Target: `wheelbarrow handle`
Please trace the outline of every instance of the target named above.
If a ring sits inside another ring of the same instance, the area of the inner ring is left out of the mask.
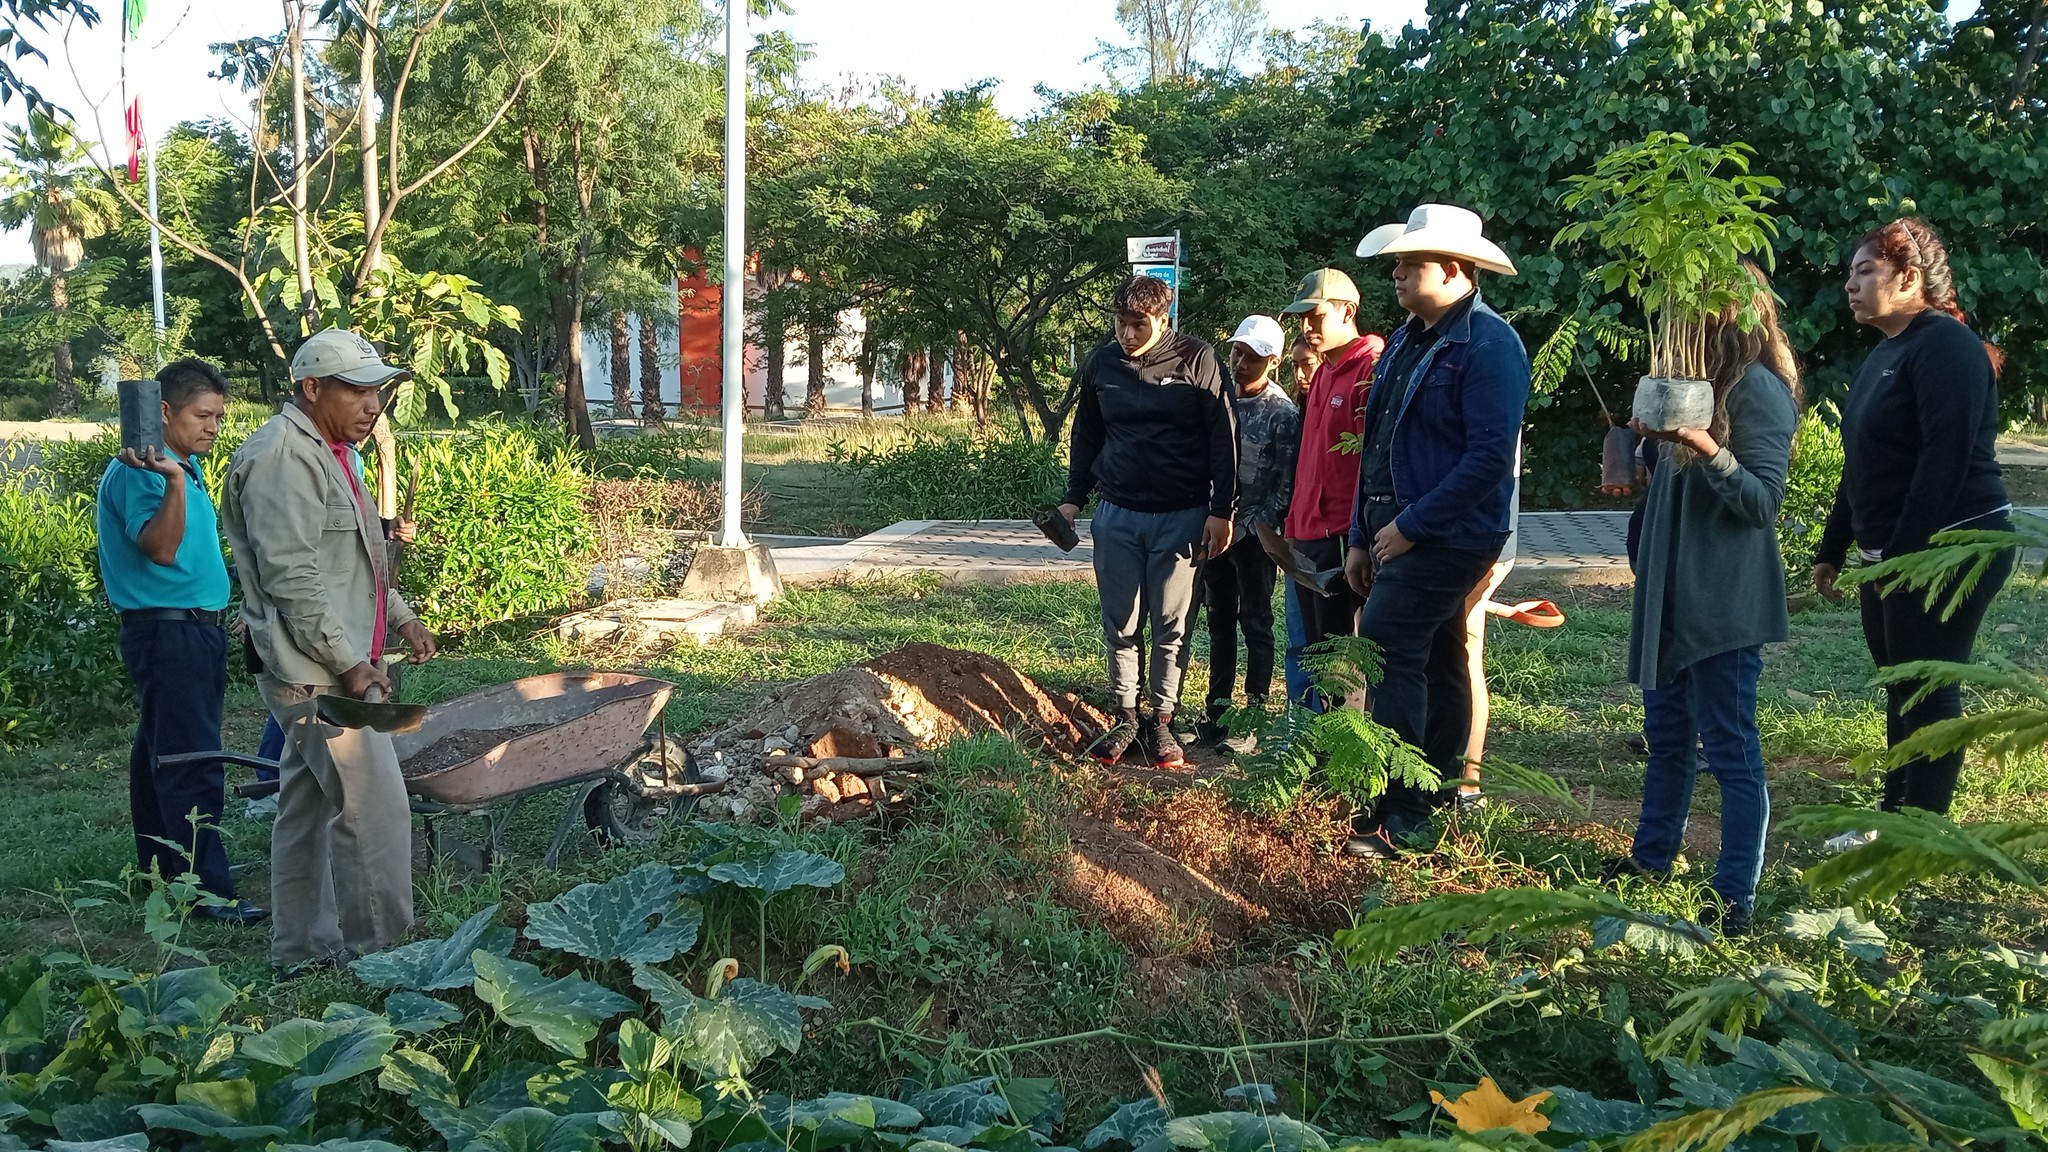
[[[277,761],[229,751],[210,751],[163,755],[156,757],[155,762],[158,766],[172,767],[216,761],[262,770],[275,770],[279,766]]]

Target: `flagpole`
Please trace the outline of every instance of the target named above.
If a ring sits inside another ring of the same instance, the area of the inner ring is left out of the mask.
[[[146,191],[149,220],[153,312],[153,358],[160,369],[166,361],[166,319],[163,274],[157,179],[154,162],[154,147],[142,118],[139,95],[131,99],[128,92],[127,47],[130,41],[135,38],[145,17],[146,0],[124,0],[120,64],[124,117],[131,120],[131,129],[141,150],[146,173]]]
[[[745,286],[745,148],[747,124],[747,0],[726,0],[727,36],[726,79],[724,269],[721,300],[722,338],[722,513],[719,546],[731,549],[747,546],[741,515],[741,474],[745,402],[743,313]]]

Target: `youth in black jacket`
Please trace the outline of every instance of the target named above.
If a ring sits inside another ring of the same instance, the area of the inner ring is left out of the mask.
[[[1206,342],[1172,331],[1141,357],[1131,358],[1113,338],[1096,348],[1081,366],[1068,483],[1062,502],[1084,507],[1090,493],[1099,489],[1102,499],[1133,511],[1161,514],[1205,506],[1212,518],[1233,519],[1236,500],[1236,429],[1229,397],[1233,390],[1213,349]]]

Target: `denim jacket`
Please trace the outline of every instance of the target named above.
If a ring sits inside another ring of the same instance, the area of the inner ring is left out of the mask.
[[[1497,552],[1508,537],[1514,495],[1517,446],[1531,386],[1531,365],[1521,339],[1502,317],[1477,298],[1421,359],[1408,381],[1383,380],[1377,386],[1406,388],[1379,417],[1394,419],[1391,460],[1399,532],[1412,542],[1470,551]],[[1368,547],[1361,502],[1355,499],[1349,546]],[[1406,325],[1395,333],[1378,363],[1394,365],[1410,331]],[[1373,428],[1368,422],[1364,436],[1370,441]]]

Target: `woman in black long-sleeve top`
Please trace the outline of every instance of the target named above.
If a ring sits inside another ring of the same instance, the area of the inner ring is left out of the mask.
[[[2005,529],[2011,507],[1996,460],[1998,354],[1966,326],[1956,298],[1945,247],[1924,221],[1897,220],[1865,236],[1855,252],[1846,286],[1853,317],[1886,335],[1853,380],[1843,417],[1845,469],[1813,568],[1817,589],[1831,600],[1840,597],[1834,585],[1853,540],[1865,563],[1926,549],[1931,536],[1949,529]],[[1860,586],[1862,620],[1868,646],[1879,668],[1920,660],[1967,662],[1988,606],[2011,573],[2014,557],[2008,552],[1992,565],[1954,613],[1943,620],[1941,602],[1928,610],[1924,594],[1904,590],[1882,595],[1871,583]],[[1914,760],[1889,774],[1881,807],[1890,812],[1909,806],[1946,814],[1953,798],[1964,755],[1958,751],[1939,758]],[[1893,746],[1932,723],[1961,716],[1961,690],[1953,685],[1936,690],[1911,709],[1905,707],[1919,685],[1905,682],[1887,688],[1887,740]],[[1849,833],[1829,843],[1836,850],[1867,842],[1876,833]]]

